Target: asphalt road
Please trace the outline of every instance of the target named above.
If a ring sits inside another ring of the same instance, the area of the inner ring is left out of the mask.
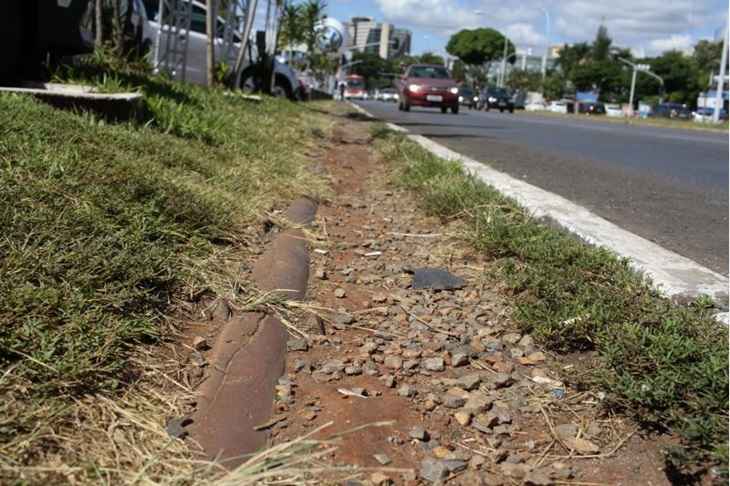
[[[625,125],[591,120],[565,119],[522,113],[511,115],[463,110],[459,115],[443,114],[436,110],[413,108],[410,113],[399,112],[395,104],[369,101],[359,103],[377,118],[394,123],[431,139],[472,158],[579,204],[621,227],[728,276],[728,133]]]

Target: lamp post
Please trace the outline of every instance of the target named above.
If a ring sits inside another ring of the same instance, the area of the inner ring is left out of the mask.
[[[546,20],[546,36],[545,34],[546,42],[546,50],[542,60],[542,74],[543,82],[546,76],[547,64],[547,60],[549,56],[550,52],[550,39],[551,27],[550,16],[548,10],[543,7],[539,7],[545,16]]]
[[[728,41],[729,33],[728,22],[726,21],[720,69],[715,98],[715,106],[713,112],[713,122],[718,124],[720,117],[720,112],[724,104],[723,102],[723,98],[725,79],[728,50]]]

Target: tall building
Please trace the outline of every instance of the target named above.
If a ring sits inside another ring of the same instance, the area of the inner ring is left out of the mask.
[[[411,44],[411,33],[409,30],[396,28],[391,23],[380,23],[369,17],[353,17],[350,22],[345,24],[348,30],[349,38],[351,43],[348,47],[352,50],[362,51],[377,54],[383,59],[387,59],[410,54]]]

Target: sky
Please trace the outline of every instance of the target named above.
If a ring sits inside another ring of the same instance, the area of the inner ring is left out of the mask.
[[[367,16],[410,29],[413,33],[412,53],[417,54],[427,51],[443,54],[450,35],[464,28],[489,27],[502,31],[520,48],[530,49],[540,56],[548,45],[588,41],[592,41],[599,25],[604,22],[616,46],[631,48],[637,56],[651,56],[670,49],[688,50],[700,39],[721,38],[721,31],[728,13],[728,0],[520,0],[328,0],[328,15],[343,22],[354,16]]]

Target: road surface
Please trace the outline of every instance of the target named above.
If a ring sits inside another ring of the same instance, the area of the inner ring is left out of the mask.
[[[575,118],[563,119],[523,113],[515,114],[463,110],[459,115],[443,114],[439,111],[414,108],[408,113],[398,111],[396,104],[370,101],[358,103],[377,118],[394,123],[504,172],[577,203],[621,227],[728,276],[728,133],[627,125]]]

